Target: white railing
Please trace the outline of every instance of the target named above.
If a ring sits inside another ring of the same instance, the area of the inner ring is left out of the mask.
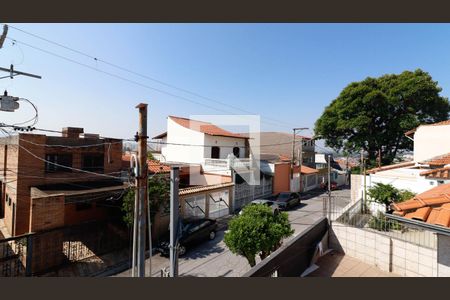
[[[228,157],[230,158],[222,159],[204,158],[204,167],[208,169],[214,168],[229,169],[233,168],[234,169],[250,168],[251,164],[251,160],[250,158],[246,158],[240,159],[232,157]]]

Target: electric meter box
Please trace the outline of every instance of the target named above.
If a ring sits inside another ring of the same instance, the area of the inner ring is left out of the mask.
[[[16,97],[8,96],[2,95],[4,96],[0,96],[0,111],[13,112],[17,109],[19,108],[19,103],[17,102],[18,98]]]

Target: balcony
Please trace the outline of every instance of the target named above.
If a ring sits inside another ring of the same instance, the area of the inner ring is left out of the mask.
[[[210,171],[218,172],[226,174],[230,174],[231,169],[250,169],[252,164],[250,158],[243,158],[239,159],[231,156],[227,157],[229,158],[223,159],[204,158],[203,169],[206,171]]]

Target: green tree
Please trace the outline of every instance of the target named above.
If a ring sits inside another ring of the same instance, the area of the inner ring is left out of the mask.
[[[419,69],[413,72],[407,70],[400,74],[390,74],[375,78],[369,77],[362,81],[352,83],[343,89],[339,96],[328,105],[319,119],[315,122],[315,135],[320,136],[325,140],[327,146],[331,147],[338,151],[342,149],[353,152],[359,151],[361,148],[368,152],[369,161],[375,161],[379,150],[381,149],[383,163],[391,163],[396,156],[398,151],[404,149],[411,149],[412,142],[404,136],[404,132],[412,129],[423,123],[430,123],[447,120],[450,109],[450,105],[447,98],[440,96],[441,89],[428,73]]]
[[[409,190],[405,189],[401,189],[400,191],[399,189],[399,198],[398,202],[400,202],[408,200],[416,196],[416,194]]]
[[[147,159],[151,160],[155,160],[154,156],[153,155],[149,150],[147,153]]]
[[[367,193],[371,199],[377,202],[385,205],[386,211],[388,211],[389,207],[392,202],[399,202],[401,199],[401,194],[399,190],[390,184],[376,183],[375,184],[375,185],[367,191]]]
[[[280,246],[283,239],[293,234],[294,230],[292,230],[289,222],[287,213],[283,212],[274,214],[271,208],[264,205],[249,205],[243,209],[242,214],[233,218],[228,225],[229,230],[225,234],[224,241],[231,252],[245,257],[252,268],[256,263],[256,255],[260,255],[261,259],[263,259]]]
[[[158,212],[163,208],[169,206],[170,196],[170,180],[163,174],[158,174],[150,177],[148,181],[148,192],[150,204],[150,215],[152,223],[157,212]],[[125,195],[123,199],[122,207],[123,217],[123,221],[129,226],[133,226],[134,207],[135,195],[135,191],[131,188]]]

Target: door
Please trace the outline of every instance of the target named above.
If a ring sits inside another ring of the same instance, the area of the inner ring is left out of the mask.
[[[211,158],[215,159],[219,159],[220,157],[220,148],[216,146],[213,146],[211,149]]]

